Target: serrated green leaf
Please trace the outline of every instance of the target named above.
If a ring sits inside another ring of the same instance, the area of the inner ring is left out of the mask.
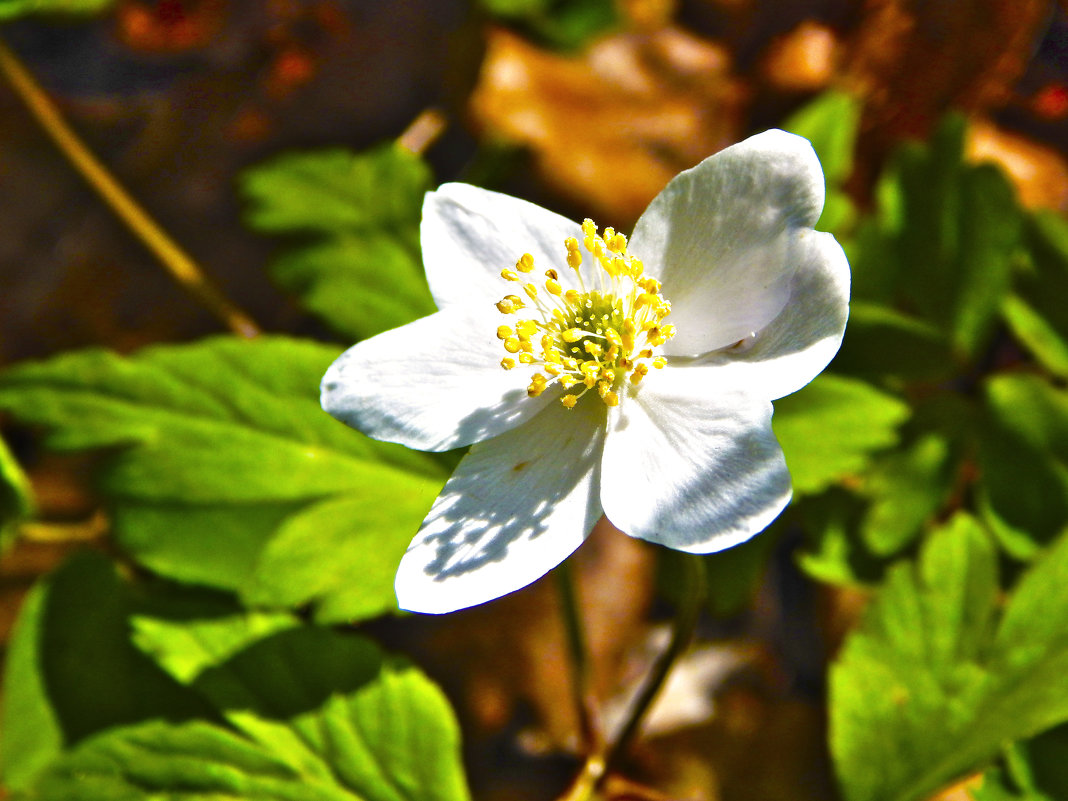
[[[1068,393],[1055,388],[1038,376],[1002,373],[986,383],[985,396],[988,419],[979,433],[981,478],[979,486],[980,509],[1004,548],[1017,559],[1028,559],[1061,530],[1068,515]]]
[[[14,542],[17,535],[17,523],[31,516],[34,510],[34,505],[31,488],[28,480],[4,441],[0,438],[0,555]]]
[[[442,468],[431,457],[368,439],[331,419],[318,406],[318,384],[337,349],[277,337],[248,342],[221,338],[190,345],[150,348],[129,359],[99,350],[68,354],[46,362],[22,365],[0,376],[0,405],[22,420],[48,429],[47,445],[61,450],[108,449],[111,456],[99,474],[99,488],[112,509],[115,534],[120,544],[141,563],[167,577],[232,590],[258,584],[257,565],[265,547],[310,505],[334,499],[404,499],[384,506],[369,522],[356,517],[333,521],[355,536],[334,538],[340,564],[358,563],[368,537],[398,559],[444,479]],[[355,597],[365,591],[361,608],[382,610],[393,605],[392,567],[377,557],[355,575],[338,576],[334,589],[347,599],[340,608],[352,609]],[[332,591],[320,580],[305,596],[328,601]],[[284,582],[277,563],[268,562],[267,581]],[[293,565],[293,570],[306,575],[309,566]]]
[[[1062,623],[1068,611],[1068,537],[1062,537],[1018,584],[998,625],[993,624],[998,590],[995,552],[989,539],[975,521],[961,514],[927,540],[918,565],[902,564],[890,571],[882,591],[866,612],[862,625],[851,635],[831,673],[831,746],[845,797],[850,801],[917,801],[992,761],[1006,742],[1029,737],[1068,719],[1068,685],[1062,680],[1068,668],[1068,637]]]
[[[7,20],[33,14],[70,15],[86,16],[101,13],[113,4],[114,0],[0,0],[0,20]]]
[[[468,796],[459,757],[459,732],[447,702],[435,686],[405,661],[386,656],[367,640],[321,629],[301,628],[284,631],[257,642],[223,664],[203,672],[194,683],[228,719],[233,729],[197,722],[176,726],[154,723],[118,729],[90,740],[54,764],[36,785],[39,797],[89,801],[119,799],[196,799],[210,797],[258,798],[267,801],[401,801],[416,798],[432,801],[465,801]]]
[[[394,609],[393,586],[396,569],[415,530],[400,530],[395,537],[388,534],[397,528],[389,524],[398,517],[418,521],[427,511],[425,495],[389,494],[389,504],[382,503],[382,497],[366,494],[325,500],[288,519],[260,555],[253,579],[243,590],[243,597],[252,605],[281,605],[297,607],[316,602],[316,619],[323,623],[368,619]],[[436,485],[430,485],[428,492],[436,490]]]
[[[19,616],[4,682],[3,752],[3,777],[8,786],[22,790],[63,745],[73,744],[107,727],[154,718],[165,718],[176,722],[210,712],[199,697],[173,680],[128,642],[128,616],[134,605],[131,597],[109,560],[96,553],[83,553],[69,560],[37,586]]]
[[[295,293],[307,309],[317,315],[348,340],[361,339],[408,322],[436,310],[423,274],[419,245],[419,224],[424,193],[430,188],[431,173],[421,158],[391,143],[357,155],[343,149],[284,155],[244,172],[240,187],[248,205],[245,217],[251,227],[262,232],[299,238],[271,266],[272,277],[283,287]]]
[[[801,391],[776,402],[773,427],[786,455],[795,494],[800,495],[819,492],[843,477],[860,472],[868,464],[871,453],[895,444],[898,438],[896,429],[909,415],[909,407],[900,400],[861,381],[831,374],[823,374]]]
[[[361,232],[365,230],[408,231],[413,218],[417,224],[424,194],[430,187],[430,172],[422,159],[401,147],[389,143],[359,154],[339,149],[286,154],[247,170],[241,175],[240,188],[247,205],[245,219],[254,230],[276,234],[312,233],[330,235]]]
[[[350,339],[363,339],[381,331],[400,326],[436,310],[418,259],[418,246],[401,243],[398,236],[369,231],[361,235],[342,235],[286,252],[272,262],[272,275],[281,287],[296,294],[307,309],[328,323],[334,330]]]

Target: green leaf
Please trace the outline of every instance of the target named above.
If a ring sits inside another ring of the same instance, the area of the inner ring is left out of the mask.
[[[436,310],[422,271],[419,243],[419,224],[424,193],[430,188],[430,172],[421,158],[391,143],[357,155],[341,149],[285,155],[244,172],[240,188],[248,205],[245,217],[251,227],[262,232],[291,237],[292,247],[272,263],[272,276],[284,288],[295,293],[307,309],[316,314],[347,339],[361,339],[408,322]]]
[[[858,380],[825,373],[800,391],[775,403],[774,430],[783,448],[791,474],[795,494],[802,495],[822,491],[843,477],[860,472],[867,466],[872,452],[894,445],[898,439],[896,428],[909,416],[909,408],[905,403]]]
[[[1002,317],[1017,340],[1032,353],[1036,360],[1052,374],[1059,378],[1068,378],[1068,342],[1061,335],[1041,314],[1018,295],[1010,294],[1003,299],[1001,309]]]
[[[114,730],[88,741],[50,767],[36,786],[38,797],[91,801],[150,799],[254,798],[266,801],[405,801],[416,798],[432,801],[465,801],[468,797],[459,754],[459,732],[447,702],[438,689],[406,661],[387,656],[366,639],[313,628],[298,628],[279,632],[246,648],[223,664],[202,672],[193,684],[228,718],[231,729],[198,721],[176,727],[156,722]]]
[[[940,433],[928,433],[909,445],[906,449],[894,451],[877,460],[867,477],[864,491],[872,500],[861,526],[861,536],[874,554],[884,556],[895,554],[913,541],[942,507],[952,490],[951,449],[946,437]]]
[[[113,0],[0,0],[0,20],[8,20],[32,14],[80,15],[92,15],[101,13],[113,4]]]
[[[322,555],[327,562],[365,565],[351,574],[331,573],[331,586],[322,576],[302,597],[330,601],[331,613],[343,617],[393,607],[392,577],[395,565],[445,478],[441,466],[429,456],[373,441],[336,422],[318,407],[318,384],[337,349],[280,338],[265,338],[252,342],[221,338],[190,345],[149,348],[129,359],[99,350],[68,354],[46,362],[23,365],[0,375],[0,404],[23,421],[46,427],[48,446],[61,450],[108,449],[110,456],[99,472],[99,488],[111,508],[117,541],[139,562],[169,578],[232,590],[286,583],[286,566],[278,563],[277,550],[292,548],[293,529],[301,530],[301,516],[327,501],[338,501],[334,510],[352,515],[331,520],[335,553]],[[400,498],[363,518],[369,499]],[[260,560],[276,536],[283,541],[266,556],[264,577],[258,575]],[[308,566],[291,564],[292,577],[307,577]],[[374,541],[375,558],[366,559],[365,544]],[[290,586],[287,597],[301,596],[301,587]]]
[[[17,523],[31,516],[35,510],[29,481],[2,439],[0,439],[0,555],[13,543],[17,536]]]
[[[1029,737],[1068,720],[1068,636],[1062,623],[1068,613],[1068,536],[1062,537],[1019,582],[999,623],[994,623],[998,592],[996,554],[988,537],[974,520],[961,514],[927,540],[918,565],[902,564],[892,569],[881,592],[869,608],[861,625],[849,638],[831,672],[831,746],[846,801],[915,801],[990,763],[1006,742]]]
[[[1019,559],[1028,559],[1061,530],[1068,515],[1068,393],[1053,387],[1037,375],[1003,374],[991,378],[984,387],[988,419],[980,431],[980,464],[979,505],[984,517],[1008,553]]]
[[[1017,339],[1032,352],[1041,364],[1056,375],[1062,376],[1068,360],[1068,306],[1061,301],[1068,296],[1068,222],[1060,214],[1044,211],[1034,213],[1026,219],[1025,238],[1029,259],[1016,278],[1016,296],[1002,307],[1002,313]]]
[[[1022,230],[1022,214],[1016,202],[1014,190],[1000,169],[991,164],[982,164],[965,170],[961,179],[961,239],[957,260],[959,275],[952,325],[952,335],[955,345],[967,354],[977,354],[989,339],[1002,301],[1009,288],[1014,257],[1021,240]]]
[[[827,183],[831,185],[841,185],[851,174],[853,167],[853,157],[861,109],[861,104],[853,95],[832,89],[820,95],[791,116],[784,124],[784,129],[809,139],[819,157]]]
[[[209,711],[198,696],[174,681],[129,642],[128,618],[134,601],[110,562],[99,554],[85,553],[72,558],[35,588],[20,615],[10,650],[4,686],[3,740],[3,775],[6,785],[21,790],[65,746],[109,727],[154,718],[181,721]]]
[[[971,165],[963,162],[964,118],[952,114],[944,119],[928,145],[910,143],[902,147],[876,187],[880,208],[873,222],[858,230],[858,238],[850,252],[857,281],[857,296],[910,309],[940,329],[961,356],[973,361],[991,339],[1003,296],[1009,287],[1013,266],[1023,243],[1023,217],[1009,182],[993,164]]]
[[[855,301],[851,304],[849,322],[842,347],[834,362],[835,371],[868,380],[892,379],[898,381],[935,380],[946,378],[953,374],[957,368],[946,336],[933,326],[918,319],[875,304]]]

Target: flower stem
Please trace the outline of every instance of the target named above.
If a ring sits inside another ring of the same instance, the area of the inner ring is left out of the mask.
[[[226,298],[207,278],[190,256],[180,248],[130,195],[76,134],[27,69],[5,43],[0,39],[0,71],[40,125],[75,169],[131,231],[159,260],[177,281],[191,293],[236,334],[248,338],[256,337],[260,332],[254,321]]]
[[[649,673],[618,734],[610,744],[594,743],[580,773],[559,801],[588,801],[594,797],[617,762],[627,751],[640,730],[641,724],[675,664],[691,643],[705,598],[706,578],[703,558],[699,555],[681,554],[684,573],[684,590],[677,610],[670,642]]]
[[[672,668],[691,642],[705,598],[706,580],[703,558],[699,555],[681,554],[681,560],[684,570],[684,590],[677,610],[670,642],[651,670],[628,715],[625,722],[604,756],[605,775],[626,752],[639,731],[645,716],[664,684]]]
[[[555,572],[572,673],[572,695],[579,723],[579,729],[584,748],[589,754],[603,750],[603,736],[600,729],[595,700],[591,686],[591,668],[586,636],[572,568],[569,561],[564,561]]]

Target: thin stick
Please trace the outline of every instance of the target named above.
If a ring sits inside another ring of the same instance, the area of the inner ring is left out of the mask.
[[[57,108],[6,44],[0,39],[0,70],[41,126],[78,172],[134,234],[159,260],[174,278],[235,333],[246,338],[253,338],[261,332],[251,318],[232,303],[210,282],[190,256],[183,251],[141,207],[93,154],[67,123]]]
[[[604,746],[591,685],[592,674],[586,636],[570,561],[564,561],[555,572],[572,671],[571,683],[573,700],[576,711],[584,750],[588,753],[599,752]]]
[[[559,801],[588,801],[598,792],[613,767],[626,752],[639,731],[645,717],[678,659],[686,650],[694,634],[705,596],[705,570],[701,555],[683,554],[685,576],[684,590],[676,615],[670,642],[649,673],[619,733],[608,747],[595,747],[587,758],[580,773]]]
[[[628,749],[652,704],[677,660],[687,649],[693,637],[705,596],[705,568],[701,555],[682,554],[685,573],[684,591],[676,615],[670,643],[655,664],[628,715],[624,725],[605,755],[605,775]]]

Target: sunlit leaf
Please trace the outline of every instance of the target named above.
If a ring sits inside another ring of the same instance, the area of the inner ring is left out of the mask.
[[[1068,637],[1062,624],[1068,608],[1065,578],[1068,573],[1068,537],[1062,537],[1018,583],[999,622],[995,621],[998,596],[996,551],[982,528],[972,519],[960,514],[926,541],[918,565],[904,563],[892,569],[858,630],[849,637],[831,674],[831,746],[846,801],[918,801],[991,762],[1007,741],[1029,737],[1068,720],[1068,685],[1062,680],[1068,667]]]
[[[113,4],[114,0],[0,0],[0,20],[5,20],[33,14],[76,15],[91,15],[101,13]]]
[[[825,373],[801,391],[776,402],[773,427],[786,455],[796,495],[819,492],[845,476],[857,473],[864,469],[872,452],[891,446],[897,442],[896,428],[909,416],[908,406],[900,400],[861,381]]]
[[[876,461],[866,480],[865,492],[873,500],[861,525],[861,535],[872,552],[881,556],[893,555],[909,544],[933,518],[944,503],[952,488],[951,449],[946,437],[940,433],[928,433],[902,450],[895,451]]]
[[[809,139],[819,158],[828,184],[838,185],[850,176],[853,166],[853,157],[862,103],[848,93],[833,90],[824,93],[793,114],[783,125],[784,129]]]
[[[34,510],[34,504],[28,480],[5,443],[0,438],[0,553],[4,552],[13,542],[17,534],[17,523],[31,515]]]
[[[247,202],[246,222],[257,231],[291,237],[290,248],[272,263],[271,272],[279,284],[297,295],[304,306],[349,340],[361,339],[435,311],[422,270],[419,245],[419,224],[424,193],[430,188],[431,173],[422,160],[400,146],[388,145],[358,154],[338,149],[285,155],[245,171],[240,185]]]
[[[62,798],[80,801],[123,799],[201,799],[207,797],[255,798],[270,801],[405,801],[414,797],[431,801],[464,801],[468,795],[459,756],[459,732],[447,702],[438,689],[406,661],[387,656],[364,638],[311,628],[285,630],[254,643],[224,662],[199,674],[193,684],[229,722],[229,728],[201,721],[176,726],[157,722],[115,729],[88,741],[49,767],[35,787],[40,798]]]
[[[2,769],[4,782],[13,789],[22,789],[62,749],[108,727],[154,718],[181,721],[208,711],[197,695],[179,685],[129,642],[127,617],[133,608],[132,598],[116,574],[114,566],[102,556],[89,553],[72,559],[36,587],[23,607],[10,647],[4,685]]]
[[[303,513],[316,514],[317,504],[338,500],[331,530],[353,536],[333,535],[334,551],[316,557],[347,565],[363,564],[359,571],[322,575],[309,587],[291,584],[285,598],[328,600],[335,590],[344,595],[330,600],[333,613],[347,620],[362,611],[393,608],[392,573],[445,476],[440,465],[427,456],[367,439],[329,417],[318,406],[318,384],[337,349],[280,338],[265,338],[251,343],[224,338],[189,345],[150,348],[129,359],[98,350],[67,354],[49,361],[22,365],[0,376],[0,405],[24,422],[42,426],[49,432],[45,444],[60,450],[106,449],[108,454],[97,484],[109,505],[118,542],[140,563],[170,578],[233,590],[262,586],[259,563],[275,536],[283,539],[265,559],[264,580],[275,586],[286,583],[286,565],[277,561],[278,548],[290,548]],[[368,499],[398,499],[369,513]],[[294,576],[308,576],[307,564],[290,564]],[[367,541],[375,543],[373,560],[365,553]],[[285,602],[262,596],[264,604]]]

